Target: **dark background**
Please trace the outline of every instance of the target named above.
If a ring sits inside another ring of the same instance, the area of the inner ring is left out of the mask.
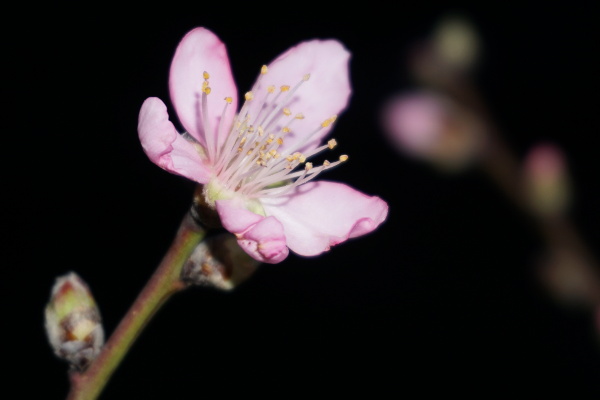
[[[147,327],[109,383],[102,398],[197,398],[233,394],[286,398],[295,393],[348,395],[366,389],[370,398],[407,395],[411,393],[486,396],[497,392],[528,395],[558,393],[580,398],[597,398],[600,373],[600,334],[589,314],[561,306],[538,280],[532,266],[541,244],[534,228],[486,177],[476,170],[449,176],[396,152],[386,141],[378,121],[379,108],[389,96],[411,85],[405,64],[408,47],[428,33],[445,12],[462,12],[478,27],[485,48],[476,81],[512,149],[521,157],[536,142],[549,139],[565,150],[576,189],[572,220],[595,253],[600,242],[597,63],[591,57],[598,52],[597,17],[588,1],[510,5],[410,2],[388,5],[372,1],[349,8],[310,3],[269,6],[262,4],[180,7],[168,2],[151,11],[149,3],[135,12],[91,6],[90,11],[54,8],[5,15],[15,25],[4,24],[2,37],[3,65],[2,215],[3,274],[0,280],[1,331],[3,354],[2,389],[23,392],[14,398],[63,399],[68,391],[66,364],[54,357],[43,331],[43,310],[55,278],[73,269],[89,283],[99,306],[109,335],[162,258],[190,202],[194,184],[157,168],[143,153],[137,137],[137,115],[144,98],[157,95],[170,106],[167,83],[171,57],[181,37],[195,26],[206,26],[226,43],[239,91],[249,89],[260,67],[300,40],[337,37],[351,52],[353,98],[332,133],[351,160],[322,178],[342,181],[364,192],[382,197],[390,206],[388,220],[373,234],[346,242],[313,259],[291,255],[279,265],[263,265],[253,277],[231,293],[196,287],[173,297]]]

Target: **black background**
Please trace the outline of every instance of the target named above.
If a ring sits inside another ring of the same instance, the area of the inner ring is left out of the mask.
[[[249,89],[260,67],[299,41],[315,38],[337,38],[352,52],[351,75],[354,97],[332,133],[351,161],[324,176],[386,199],[390,207],[388,220],[373,234],[346,242],[319,257],[306,259],[292,254],[282,264],[261,266],[255,276],[231,293],[196,287],[173,297],[147,327],[107,386],[102,398],[198,398],[232,394],[285,398],[300,392],[314,396],[332,393],[342,397],[366,389],[372,398],[420,393],[488,396],[494,393],[535,394],[563,393],[578,398],[597,398],[600,374],[600,336],[589,314],[561,306],[539,282],[532,266],[541,242],[525,218],[484,175],[473,169],[460,175],[443,175],[427,164],[406,158],[389,146],[378,122],[378,111],[387,97],[412,85],[405,67],[407,50],[447,12],[463,12],[478,27],[485,47],[476,82],[515,153],[521,157],[533,144],[546,139],[562,146],[575,184],[574,223],[595,253],[600,242],[597,62],[591,57],[598,52],[597,17],[588,1],[508,5],[411,2],[391,4],[369,2],[351,7],[316,4],[220,4],[182,7],[169,3],[136,7],[136,12],[91,5],[89,9],[37,8],[5,16],[2,38],[3,63],[2,192],[3,269],[0,281],[3,391],[18,390],[22,395],[7,398],[63,399],[68,391],[66,365],[52,354],[43,329],[43,310],[55,278],[73,269],[91,285],[109,335],[160,261],[190,203],[194,184],[155,167],[143,153],[136,132],[138,110],[146,97],[158,96],[170,106],[167,83],[170,60],[180,38],[193,27],[206,26],[226,43],[239,91]]]

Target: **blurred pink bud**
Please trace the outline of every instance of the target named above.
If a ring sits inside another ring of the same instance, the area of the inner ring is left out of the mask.
[[[72,272],[61,277],[57,278],[52,290],[50,300],[45,309],[45,323],[48,339],[57,356],[69,362],[72,367],[83,370],[96,358],[104,343],[104,333],[98,308],[86,283],[74,273]]]
[[[570,201],[571,193],[565,158],[561,149],[554,145],[546,143],[536,145],[527,155],[523,164],[523,172],[525,191],[527,197],[534,212],[542,216],[557,215],[563,213],[567,208]]]
[[[397,149],[413,157],[427,160],[443,170],[452,171],[461,170],[477,158],[481,151],[483,142],[483,128],[479,120],[470,112],[451,100],[433,92],[420,91],[398,95],[391,99],[384,105],[381,117],[383,128],[390,139]]]

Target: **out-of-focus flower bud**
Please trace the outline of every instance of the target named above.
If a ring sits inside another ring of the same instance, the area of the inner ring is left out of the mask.
[[[598,337],[598,341],[600,342],[600,305],[597,305],[593,313],[594,325],[595,325],[596,333]]]
[[[57,356],[69,362],[73,368],[83,370],[96,358],[104,343],[104,333],[98,308],[86,283],[75,273],[72,272],[57,278],[52,290],[50,300],[45,309],[45,326],[49,341]]]
[[[223,233],[208,238],[201,242],[194,250],[192,254],[184,266],[182,272],[182,280],[189,284],[204,286],[209,286],[224,290],[231,290],[251,276],[261,263],[248,255],[239,245],[235,236],[229,233]]]
[[[438,60],[449,69],[463,73],[473,69],[477,63],[480,51],[480,40],[476,31],[470,22],[464,18],[452,15],[454,16],[448,16],[439,22],[434,32],[432,42],[433,48]]]
[[[600,303],[600,283],[598,273],[590,260],[579,252],[568,248],[561,247],[557,247],[548,252],[547,254],[540,258],[537,271],[539,275],[540,281],[544,284],[556,301],[566,306],[582,308],[587,308],[594,307]]]
[[[477,31],[466,18],[456,15],[449,15],[439,21],[430,37],[423,40],[415,45],[412,52],[409,56],[409,64],[416,79],[430,83],[448,83],[464,77],[474,70],[479,60],[481,51],[481,41]]]
[[[458,171],[471,164],[481,153],[484,143],[484,129],[479,119],[472,113],[463,107],[449,99],[433,92],[422,91],[404,93],[391,99],[384,105],[381,117],[383,128],[397,149],[413,157],[423,159],[432,163],[443,170],[451,172]]]
[[[566,166],[565,158],[561,150],[555,145],[544,143],[536,146],[529,152],[524,161],[523,168],[524,190],[531,207],[536,214],[543,216],[559,215],[566,211],[569,205],[571,196],[570,184]]]

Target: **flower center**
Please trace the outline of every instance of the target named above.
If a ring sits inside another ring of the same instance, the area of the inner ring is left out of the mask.
[[[294,95],[309,78],[311,74],[307,74],[293,87],[284,84],[278,90],[273,86],[268,86],[265,90],[257,91],[258,84],[269,69],[264,65],[253,89],[245,94],[245,101],[239,113],[235,118],[230,131],[222,146],[217,146],[211,132],[207,117],[203,118],[205,124],[207,155],[213,168],[213,177],[204,190],[207,203],[213,206],[215,200],[242,197],[250,207],[262,210],[258,198],[285,195],[296,187],[313,179],[324,170],[332,168],[348,159],[348,155],[343,155],[335,162],[324,161],[320,166],[314,166],[308,159],[327,149],[333,149],[337,144],[334,138],[321,146],[303,153],[299,151],[316,135],[335,121],[338,116],[333,116],[324,121],[311,132],[300,135],[283,148],[287,135],[293,131],[291,127],[295,121],[304,119],[304,114],[298,113],[293,116],[289,107]],[[211,91],[209,84],[209,74],[204,72],[201,104],[203,116],[207,116],[208,95]],[[225,112],[233,99],[227,96],[222,116],[219,122],[218,134],[222,135]],[[257,115],[250,115],[248,111],[252,102],[260,102]]]

